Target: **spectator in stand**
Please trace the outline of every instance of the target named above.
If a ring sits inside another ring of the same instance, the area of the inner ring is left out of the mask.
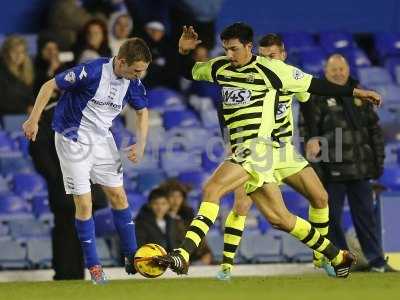
[[[79,4],[79,1],[73,0],[54,0],[52,5],[50,7],[48,17],[48,27],[51,33],[53,33],[58,38],[60,42],[60,46],[61,50],[66,51],[70,50],[72,46],[76,43],[77,39],[77,34],[89,20],[91,17],[89,13]]]
[[[160,22],[154,21],[146,23],[143,38],[149,46],[152,53],[153,60],[147,71],[146,75],[143,79],[143,83],[150,88],[158,86],[166,86],[171,88],[178,89],[178,75],[175,60],[176,62],[176,47],[171,44],[165,33],[165,26]]]
[[[162,188],[166,190],[167,196],[168,201],[170,206],[169,215],[175,219],[182,220],[185,226],[184,231],[186,231],[194,217],[194,209],[187,204],[187,195],[189,188],[180,182],[176,180],[168,180],[161,185]],[[201,244],[196,253],[194,253],[191,259],[194,263],[196,261],[202,264],[208,265],[212,263],[213,258],[210,250],[205,240],[203,240]]]
[[[19,36],[15,35],[7,38],[4,42],[1,49],[0,74],[0,89],[1,93],[0,110],[0,115],[9,114],[23,114],[28,112],[32,107],[34,99],[33,90],[34,72],[32,62],[27,52],[27,45],[25,40]]]
[[[117,55],[119,49],[122,44],[130,35],[133,29],[133,23],[131,18],[128,13],[122,12],[116,12],[111,15],[108,23],[109,27],[108,26],[109,36],[109,44],[113,56]]]
[[[350,207],[353,223],[364,254],[369,262],[371,272],[390,272],[395,271],[385,261],[381,242],[379,238],[377,217],[375,213],[373,194],[370,179],[377,179],[382,175],[385,155],[383,135],[379,123],[379,119],[371,104],[354,97],[313,96],[308,102],[302,103],[303,120],[300,128],[302,136],[306,139],[306,150],[307,158],[313,160],[317,159],[323,181],[329,196],[329,239],[341,249],[348,249],[341,223],[343,208],[346,195]],[[327,80],[338,85],[357,87],[359,82],[350,77],[349,63],[341,54],[333,54],[328,58],[325,68],[325,76]],[[340,142],[340,151],[337,151],[337,142]],[[324,138],[326,142],[320,141],[320,137]],[[327,148],[323,148],[324,143]]]
[[[143,205],[136,219],[136,233],[137,243],[139,247],[148,243],[155,243],[161,245],[168,252],[176,248],[183,239],[184,225],[182,221],[171,217],[168,213],[170,207],[165,189],[157,188],[150,192],[148,199],[148,204]]]
[[[75,61],[78,63],[82,63],[94,59],[101,57],[111,57],[111,50],[109,46],[108,39],[108,33],[106,23],[99,19],[93,19],[86,23],[79,36],[77,44],[76,44],[74,53],[75,55]]]

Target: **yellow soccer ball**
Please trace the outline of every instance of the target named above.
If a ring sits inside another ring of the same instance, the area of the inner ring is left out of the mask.
[[[145,244],[137,250],[134,259],[134,264],[137,271],[143,276],[147,278],[155,278],[161,276],[166,270],[166,268],[156,265],[151,261],[152,257],[165,255],[167,254],[165,250],[162,246],[155,244]]]

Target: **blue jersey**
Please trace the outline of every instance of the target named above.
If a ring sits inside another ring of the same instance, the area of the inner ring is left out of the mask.
[[[109,128],[112,126],[112,122],[117,115],[121,112],[125,104],[129,103],[134,109],[139,110],[147,107],[147,101],[145,88],[139,79],[135,80],[129,80],[117,77],[114,72],[113,67],[113,58],[100,58],[90,62],[76,66],[61,73],[55,76],[55,80],[58,88],[63,91],[55,110],[52,127],[55,131],[74,141],[79,141],[85,143],[95,143],[104,141],[104,138],[111,135]]]

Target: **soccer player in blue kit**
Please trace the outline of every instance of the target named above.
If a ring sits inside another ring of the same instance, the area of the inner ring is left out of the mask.
[[[128,275],[136,272],[133,262],[133,257],[137,249],[134,224],[123,185],[123,176],[121,158],[110,130],[113,119],[119,115],[126,103],[132,106],[137,112],[137,142],[128,148],[128,158],[135,163],[143,156],[148,130],[148,116],[146,92],[140,80],[151,61],[151,53],[145,42],[138,38],[132,38],[122,44],[116,57],[110,58],[101,58],[76,66],[57,75],[42,86],[36,99],[34,107],[28,119],[22,126],[27,139],[35,141],[40,117],[54,90],[58,89],[63,92],[56,107],[52,125],[55,132],[56,149],[60,161],[66,193],[73,195],[76,211],[76,228],[85,259],[85,265],[89,270],[93,284],[102,284],[107,282],[96,251],[95,229],[92,213],[92,203],[90,187],[90,180],[101,185],[111,204],[114,221],[121,243],[121,248],[125,257],[125,268]]]

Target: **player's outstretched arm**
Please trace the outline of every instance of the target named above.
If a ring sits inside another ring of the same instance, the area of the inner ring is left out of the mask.
[[[137,119],[136,122],[136,134],[137,140],[136,144],[131,146],[128,153],[128,158],[132,161],[136,163],[139,162],[142,157],[143,157],[147,139],[148,133],[149,122],[148,109],[144,108],[140,110],[136,110]]]
[[[340,86],[323,79],[312,78],[311,83],[308,89],[310,93],[323,96],[352,96],[362,99],[360,100],[368,101],[376,105],[382,105],[382,98],[378,93],[374,91],[355,88],[348,86]]]
[[[54,78],[41,85],[42,86],[38,94],[32,111],[27,121],[22,125],[25,136],[30,140],[35,141],[38,130],[38,123],[41,115],[43,111],[50,99],[54,91],[57,87],[56,83]]]

